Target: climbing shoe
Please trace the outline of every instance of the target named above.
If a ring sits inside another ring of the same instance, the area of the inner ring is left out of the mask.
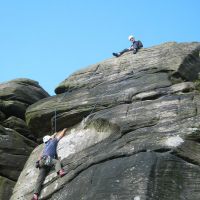
[[[62,177],[67,173],[62,169],[61,169],[58,174],[59,174],[60,177]]]
[[[116,57],[119,57],[120,55],[120,53],[113,53],[112,55]]]
[[[38,199],[38,194],[35,193],[33,196],[34,197],[30,200],[38,200],[39,198]]]

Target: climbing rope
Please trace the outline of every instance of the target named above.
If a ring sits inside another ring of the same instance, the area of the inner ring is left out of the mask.
[[[56,116],[57,118],[57,109],[55,109],[55,117],[54,121],[55,119],[54,125],[55,123],[55,133],[57,130],[57,124],[56,120],[57,122]]]
[[[88,116],[89,116],[89,118],[87,120],[88,123],[90,123],[94,117],[94,116],[96,116],[91,114],[95,111],[96,107],[101,101],[103,97],[103,96],[100,96],[98,101],[96,101],[95,105],[94,105],[92,110],[91,111]],[[109,91],[109,89],[105,94],[104,92],[104,97]],[[90,117],[90,116],[91,116],[92,117]]]
[[[54,116],[51,120],[51,127],[52,133],[58,132],[57,131],[57,108],[55,108],[54,112]],[[65,98],[66,94],[72,91],[73,90],[67,90],[69,91],[65,92],[63,96],[60,100],[61,101],[57,101],[60,102]]]
[[[92,116],[93,112],[95,111],[96,107],[102,100],[103,96],[100,96],[94,105],[91,111],[88,116],[87,120],[86,120],[89,124],[90,122],[94,117],[95,115]],[[52,122],[52,131],[53,129],[53,123],[54,125],[54,130],[56,133],[57,129],[57,110],[55,107],[54,115]],[[68,93],[72,91],[72,90],[73,89],[69,90],[66,92],[65,92],[63,96],[59,102],[61,102],[65,97]],[[91,77],[95,74],[100,65],[99,64],[92,74]],[[110,90],[108,90],[105,94],[104,92],[104,96],[110,92]],[[83,116],[83,118],[82,121],[84,118]]]

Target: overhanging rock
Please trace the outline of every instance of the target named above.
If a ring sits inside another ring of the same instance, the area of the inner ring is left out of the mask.
[[[121,57],[109,59],[75,73],[59,85],[56,89],[56,92],[60,94],[40,101],[39,101],[28,108],[26,115],[26,119],[29,127],[41,137],[51,130],[51,126],[55,111],[57,112],[57,121],[59,129],[76,124],[92,112],[109,108],[122,104],[131,103],[141,93],[160,90],[169,87],[175,83],[178,83],[186,81],[193,81],[197,79],[200,70],[199,43],[166,43],[161,45],[146,49],[142,49],[135,55],[128,53]]]

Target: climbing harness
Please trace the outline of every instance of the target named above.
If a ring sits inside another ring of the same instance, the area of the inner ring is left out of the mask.
[[[49,156],[43,155],[41,159],[39,161],[39,167],[48,167],[52,166],[52,158]]]

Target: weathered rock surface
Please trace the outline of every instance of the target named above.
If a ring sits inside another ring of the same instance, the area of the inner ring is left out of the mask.
[[[0,111],[0,122],[4,120],[5,120],[6,117],[4,113]]]
[[[23,168],[26,161],[32,151],[36,146],[35,140],[37,139],[27,126],[24,120],[25,116],[25,112],[28,106],[37,101],[41,99],[49,96],[47,92],[35,81],[28,79],[16,79],[11,81],[0,84],[0,161],[0,176],[1,174],[0,183],[0,199],[8,200],[11,195],[12,191],[14,185],[17,180],[20,173]]]
[[[200,97],[199,86],[200,58],[200,43],[167,43],[147,49],[142,49],[135,55],[128,53],[118,58],[112,58],[75,73],[63,82],[56,88],[57,96],[44,99],[32,105],[27,109],[26,118],[29,125],[40,137],[50,131],[51,122],[54,118],[55,108],[57,113],[57,129],[72,126],[68,131],[66,136],[59,142],[58,153],[68,174],[60,179],[53,170],[45,180],[41,194],[41,199],[62,200],[125,200],[200,200],[200,194]],[[20,200],[31,199],[38,172],[33,165],[44,146],[39,146],[31,154],[16,184],[11,200]]]
[[[11,197],[13,187],[14,187],[15,184],[16,183],[4,177],[0,176],[0,199],[2,200],[9,199],[10,195]]]
[[[14,116],[12,116],[8,118],[2,122],[2,124],[3,126],[14,130],[24,136],[31,139],[35,139],[27,125],[24,120],[21,119]]]
[[[11,129],[5,128],[4,127],[0,125],[0,152],[0,161],[1,159],[0,166],[0,174],[14,181],[16,181],[20,173],[23,168],[24,164],[29,156],[34,147],[36,147],[36,143],[35,143],[28,139]]]
[[[49,96],[49,95],[38,83],[38,82],[28,79],[16,79],[14,80],[0,84],[0,99],[5,100],[16,100],[22,102],[23,102],[29,105],[32,104],[41,99]]]
[[[12,129],[4,128],[4,127],[0,125],[0,161],[1,159],[0,166],[0,199],[8,200],[12,193],[13,188],[23,168],[25,163],[34,147],[36,147],[36,143],[24,137],[17,132]]]
[[[130,53],[118,58],[109,59],[74,74],[62,83],[60,85],[56,90],[57,93],[66,92],[55,96],[42,100],[29,107],[26,113],[26,117],[28,125],[34,132],[38,132],[38,136],[43,135],[51,129],[51,121],[54,116],[55,108],[58,114],[57,121],[59,127],[70,126],[79,122],[92,111],[102,110],[122,104],[130,103],[142,93],[153,91],[159,93],[155,96],[163,95],[158,92],[164,92],[164,89],[178,82],[188,81],[192,81],[198,78],[198,72],[200,71],[198,43],[183,43],[179,44],[175,43],[168,43],[161,45],[146,49],[141,49],[139,53],[134,56]],[[155,98],[150,95],[149,99]]]

